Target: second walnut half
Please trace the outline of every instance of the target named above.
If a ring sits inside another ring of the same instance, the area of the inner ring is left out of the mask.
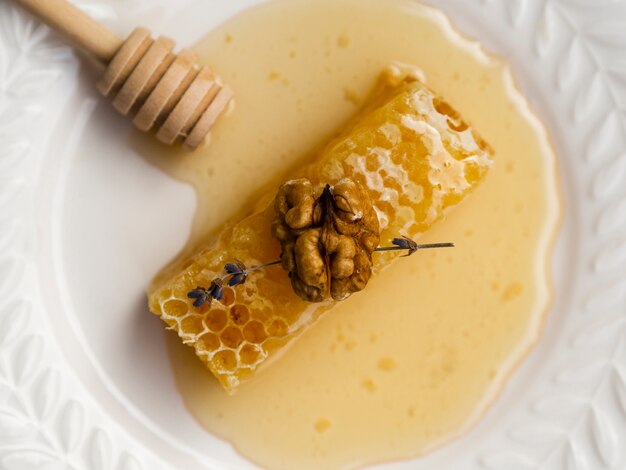
[[[363,188],[350,179],[343,179],[333,186],[316,188],[305,178],[287,181],[279,188],[275,201],[276,218],[272,226],[272,234],[281,243],[282,251],[281,259],[284,269],[288,271],[295,294],[310,302],[320,302],[331,299],[343,300],[353,293],[362,290],[368,283],[372,270],[372,254],[378,245],[380,238],[379,221],[368,194]]]

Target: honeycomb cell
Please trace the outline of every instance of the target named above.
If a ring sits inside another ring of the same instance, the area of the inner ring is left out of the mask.
[[[183,316],[188,313],[189,309],[188,305],[186,302],[179,300],[170,300],[165,303],[163,307],[164,313],[170,316],[178,317]]]
[[[213,351],[218,349],[222,345],[218,336],[212,333],[206,333],[198,338],[198,346],[207,351]]]
[[[210,310],[206,316],[205,321],[206,326],[213,332],[219,332],[224,329],[228,321],[226,312],[224,310],[214,309]]]
[[[249,365],[253,364],[257,362],[260,356],[260,351],[257,346],[250,344],[245,344],[240,351],[240,358],[243,364]]]
[[[187,303],[187,292],[189,292],[185,286],[177,286],[171,290],[172,294],[171,296],[184,302]],[[196,287],[194,286],[190,286],[191,288]]]
[[[220,338],[223,344],[227,347],[234,349],[238,348],[243,341],[243,336],[239,328],[233,326],[229,326],[220,334]]]
[[[228,287],[224,287],[223,299],[219,302],[225,306],[229,306],[233,304],[235,300],[236,296],[235,293],[232,288]]]
[[[366,157],[365,162],[366,167],[368,171],[373,172],[378,172],[380,169],[379,162],[378,164],[378,159],[375,154],[371,154]]]
[[[248,309],[245,305],[240,304],[236,304],[231,307],[230,312],[230,316],[232,320],[235,325],[241,325],[239,326],[245,325],[248,321],[250,317]]]
[[[253,321],[244,326],[243,333],[244,337],[248,342],[258,344],[263,342],[267,337],[264,327],[262,323],[255,321]]]
[[[438,98],[433,98],[433,104],[436,110],[440,113],[448,117],[447,122],[450,129],[457,132],[461,132],[465,131],[469,126],[461,118],[458,112],[453,108],[446,102]]]
[[[237,366],[238,362],[236,354],[230,350],[223,350],[217,352],[213,357],[213,363],[216,369],[221,372],[230,372],[234,371]]]
[[[202,315],[189,315],[181,320],[181,327],[183,331],[190,335],[197,335],[202,332],[205,328],[203,322]]]

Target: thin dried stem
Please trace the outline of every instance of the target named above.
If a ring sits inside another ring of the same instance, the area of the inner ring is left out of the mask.
[[[275,265],[281,264],[283,262],[280,260],[276,260],[274,261],[257,266],[253,266],[253,267],[247,269],[246,272],[248,273],[268,267]]]
[[[442,248],[446,248],[455,247],[454,243],[447,242],[445,243],[421,244],[416,245],[416,250],[427,249]],[[379,247],[373,250],[377,252],[398,251],[407,250],[407,248],[396,246],[390,246],[386,247]]]

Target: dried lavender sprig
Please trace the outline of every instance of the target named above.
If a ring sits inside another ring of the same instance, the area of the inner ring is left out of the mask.
[[[435,243],[431,244],[421,244],[417,245],[417,249],[425,249],[442,248],[455,247],[454,243]],[[374,251],[377,252],[396,251],[408,249],[396,246],[390,246],[388,247],[380,247],[375,249]]]
[[[248,268],[244,263],[235,259],[233,263],[227,263],[224,267],[225,274],[213,280],[209,288],[198,287],[188,293],[188,297],[195,300],[193,304],[195,307],[199,307],[206,303],[210,305],[213,300],[220,301],[223,297],[223,282],[230,277],[227,284],[231,288],[245,283],[249,274],[255,271],[276,265],[281,264],[282,260],[277,260]],[[394,246],[384,247],[378,247],[373,251],[380,252],[407,250],[407,254],[403,256],[409,256],[422,249],[444,248],[456,246],[452,243],[444,243],[418,244],[413,240],[403,235],[401,238],[395,238],[391,241]]]
[[[276,265],[281,263],[281,260],[277,260],[267,263],[249,268],[242,262],[236,259],[234,263],[227,263],[223,269],[227,272],[220,279],[225,280],[229,277],[231,277],[227,284],[231,287],[242,284],[245,282],[249,274],[255,271],[271,266]]]
[[[449,242],[443,243],[422,244],[418,244],[413,240],[403,235],[401,238],[395,238],[391,241],[394,246],[388,247],[378,247],[373,251],[379,252],[383,252],[404,250],[408,250],[408,253],[404,257],[412,255],[417,251],[423,249],[443,248],[454,247],[455,245]]]
[[[209,289],[198,286],[187,294],[188,298],[195,300],[193,304],[196,308],[208,303],[210,307],[213,300],[221,301],[224,295],[223,282],[221,278],[217,278],[212,281]]]

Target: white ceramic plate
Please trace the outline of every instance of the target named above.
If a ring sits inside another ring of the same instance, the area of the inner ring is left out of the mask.
[[[159,321],[145,321],[144,282],[184,244],[195,204],[192,189],[173,181],[137,157],[118,136],[131,131],[97,96],[87,67],[42,27],[5,0],[0,3],[0,469],[215,469],[252,467],[224,443],[202,431],[185,410],[163,365],[167,360]],[[424,459],[387,465],[385,469],[626,469],[626,184],[626,3],[614,0],[430,0],[447,13],[458,28],[510,62],[518,84],[548,128],[559,157],[566,214],[555,257],[556,300],[541,341],[514,376],[493,408],[472,432]],[[207,29],[258,0],[81,0],[78,4],[122,34],[140,22],[189,44]],[[163,229],[160,218],[163,212],[173,213],[169,231]]]

